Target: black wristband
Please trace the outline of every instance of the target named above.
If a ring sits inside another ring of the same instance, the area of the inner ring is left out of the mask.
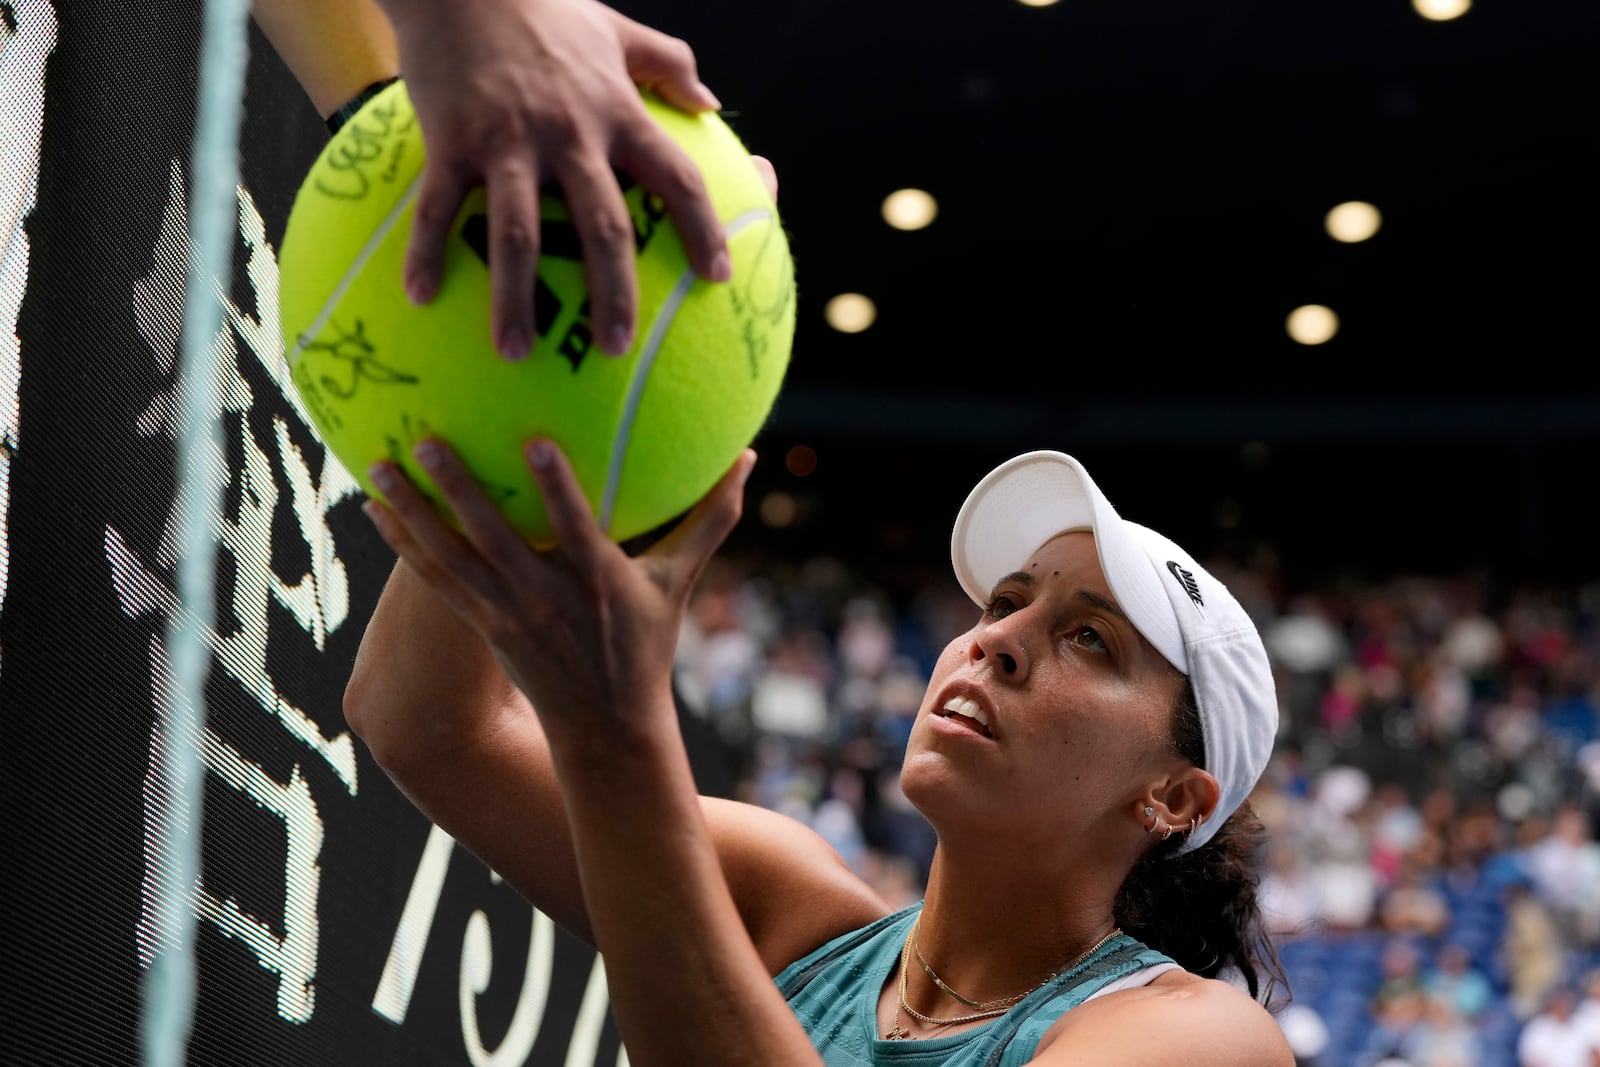
[[[375,96],[398,80],[398,77],[388,77],[369,85],[326,119],[326,125],[330,135],[336,134],[341,127],[358,113],[363,106]]]

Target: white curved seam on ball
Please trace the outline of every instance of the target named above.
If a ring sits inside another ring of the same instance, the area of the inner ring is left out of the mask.
[[[365,243],[331,292],[309,327],[297,335],[294,346],[286,360],[291,368],[308,343],[319,335],[354,280],[359,274],[398,221],[400,216],[415,198],[419,190],[422,178],[420,173],[408,186],[400,198]]]
[[[624,406],[613,441],[613,447],[600,509],[599,522],[601,529],[609,533],[634,420],[655,359],[676,314],[697,278],[692,266],[682,274],[665,300],[648,333],[635,364]],[[725,225],[727,238],[731,238],[753,223],[773,220],[771,209],[754,209],[736,216]]]

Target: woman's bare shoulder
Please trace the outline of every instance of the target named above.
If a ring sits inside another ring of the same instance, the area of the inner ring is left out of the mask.
[[[1240,989],[1224,981],[1203,978],[1184,971],[1168,971],[1145,986],[1108,993],[1066,1013],[1047,1033],[1033,1062],[1045,1067],[1094,1064],[1151,1067],[1168,1063],[1185,1067],[1292,1067],[1295,1060],[1281,1029],[1267,1009]]]
[[[702,807],[732,896],[757,951],[772,974],[834,938],[887,915],[891,910],[875,890],[855,872],[833,846],[809,826],[785,814],[739,801],[702,797]]]

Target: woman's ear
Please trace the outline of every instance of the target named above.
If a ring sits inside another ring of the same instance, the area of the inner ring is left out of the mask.
[[[1154,785],[1141,800],[1139,810],[1141,821],[1147,831],[1167,836],[1173,832],[1188,833],[1212,817],[1220,798],[1220,788],[1215,778],[1204,770],[1190,766],[1176,773],[1161,783]]]

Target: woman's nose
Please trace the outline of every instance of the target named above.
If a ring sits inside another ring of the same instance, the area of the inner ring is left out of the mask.
[[[1018,625],[1006,625],[1012,615],[979,628],[974,634],[969,649],[969,661],[974,663],[989,661],[997,673],[1008,680],[1020,682],[1028,676],[1029,659]]]

